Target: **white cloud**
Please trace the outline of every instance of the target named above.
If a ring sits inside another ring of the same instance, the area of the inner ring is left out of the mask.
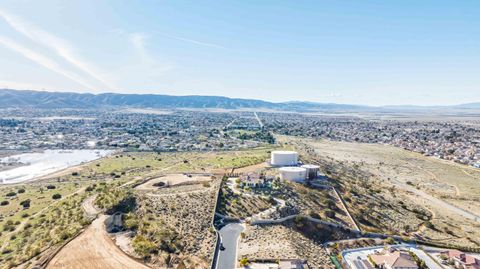
[[[149,55],[146,49],[146,42],[148,37],[146,34],[142,33],[133,33],[129,35],[130,41],[137,51],[139,52],[143,59],[149,62],[153,62],[152,58]]]
[[[76,74],[65,70],[53,60],[39,53],[25,47],[5,37],[0,36],[0,45],[1,45],[20,54],[26,58],[48,69],[72,80],[86,88],[92,90],[96,89],[92,85]]]
[[[158,60],[159,57],[151,54],[147,48],[148,46],[148,40],[150,36],[145,33],[138,32],[134,33],[130,33],[128,36],[131,43],[141,57],[140,60],[140,69],[147,71],[143,71],[142,70],[144,77],[157,77],[161,76],[166,72],[172,69],[172,65],[164,60]],[[135,68],[138,68],[138,65],[130,65]]]
[[[0,16],[14,29],[18,32],[24,35],[33,41],[54,50],[59,56],[74,66],[100,82],[109,89],[115,89],[116,87],[109,82],[105,78],[101,76],[101,72],[83,59],[74,53],[74,48],[67,41],[33,25],[5,11],[0,9]]]
[[[226,48],[222,46],[217,44],[209,43],[191,39],[181,37],[173,35],[157,32],[157,34],[164,36],[168,38],[169,38],[186,42],[202,46],[216,48],[222,49],[226,49]]]

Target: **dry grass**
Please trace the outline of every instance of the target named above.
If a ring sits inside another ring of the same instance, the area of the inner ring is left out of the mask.
[[[219,213],[226,216],[233,218],[240,219],[244,219],[252,216],[268,209],[272,207],[273,203],[268,200],[268,199],[254,195],[236,194],[224,183],[222,189],[220,193],[221,197],[221,203],[218,209]]]
[[[349,236],[337,230],[332,230],[324,226],[301,221],[297,223],[294,221],[288,221],[283,224],[273,225],[260,225],[248,226],[245,232],[245,236],[240,240],[239,249],[239,258],[245,257],[249,259],[306,259],[311,268],[334,268],[326,251],[321,244],[327,240],[343,239]]]
[[[480,223],[470,220],[459,214],[451,211],[409,190],[404,186],[409,186],[431,196],[444,200],[475,213],[479,199],[480,181],[474,180],[480,173],[472,168],[449,162],[426,157],[418,154],[389,146],[301,139],[284,137],[283,139],[300,151],[304,161],[318,163],[323,171],[332,178],[331,182],[341,191],[351,211],[364,230],[415,236],[431,241],[448,243],[464,246],[479,246],[476,238],[480,238]],[[428,228],[428,223],[432,223],[434,228]]]
[[[136,230],[137,236],[144,236],[147,240],[160,246],[157,254],[151,255],[147,255],[147,260],[155,267],[165,263],[167,259],[178,259],[182,262],[187,259],[196,261],[196,268],[207,268],[212,258],[215,240],[215,235],[212,229],[212,220],[215,203],[216,193],[218,182],[215,182],[211,187],[202,189],[197,192],[190,192],[155,196],[151,195],[143,195],[138,198],[138,208],[134,214],[138,219],[138,227]]]

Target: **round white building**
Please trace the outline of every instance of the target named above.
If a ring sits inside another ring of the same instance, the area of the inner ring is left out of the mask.
[[[300,182],[300,181],[304,181],[306,179],[307,171],[305,168],[299,167],[283,167],[279,169],[280,175],[280,179],[284,180]]]
[[[271,154],[271,159],[270,161],[271,165],[276,166],[293,166],[298,164],[298,153],[294,151],[272,151]]]
[[[313,179],[317,178],[319,171],[319,167],[318,165],[306,164],[307,165],[302,165],[301,167],[306,169],[306,179]]]

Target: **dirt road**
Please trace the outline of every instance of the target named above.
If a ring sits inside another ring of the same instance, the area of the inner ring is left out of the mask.
[[[131,268],[148,269],[149,267],[130,257],[120,250],[110,238],[107,234],[104,227],[104,222],[107,216],[101,215],[79,236],[66,245],[50,262],[46,268],[49,269],[127,269]]]
[[[100,211],[94,204],[94,202],[97,196],[97,194],[95,194],[85,199],[83,203],[82,202],[82,207],[86,215],[90,217],[96,217],[96,215],[100,213]]]
[[[391,179],[391,181],[399,187],[402,188],[407,191],[411,192],[436,205],[441,208],[443,208],[457,214],[469,219],[479,222],[480,222],[480,216],[451,204],[446,202],[445,201],[438,198],[432,196],[420,190],[406,184],[395,179]]]

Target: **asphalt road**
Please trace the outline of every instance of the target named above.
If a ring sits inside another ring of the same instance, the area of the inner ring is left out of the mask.
[[[420,259],[425,261],[425,263],[429,269],[443,269],[443,267],[438,264],[427,255],[425,251],[415,248],[410,248]]]
[[[218,256],[217,269],[235,269],[236,262],[237,258],[237,253],[238,241],[240,234],[244,229],[242,225],[237,223],[233,223],[225,226],[219,231],[222,243],[225,250],[220,250]]]

